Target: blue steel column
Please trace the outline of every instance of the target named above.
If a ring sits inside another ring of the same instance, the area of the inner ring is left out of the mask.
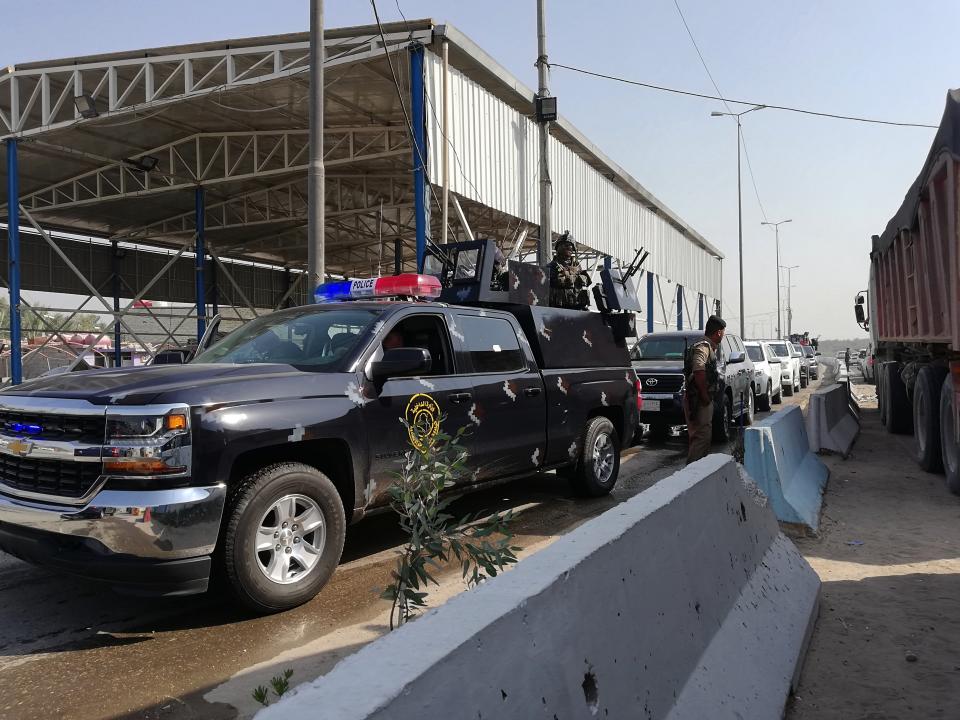
[[[120,252],[117,240],[112,240],[112,288],[114,312],[118,313],[120,309]],[[114,339],[113,343],[114,355],[114,367],[121,367],[122,363],[122,345],[121,324],[119,319],[115,319],[114,326]]]
[[[195,189],[195,210],[196,230],[195,253],[196,288],[197,332],[198,342],[206,330],[206,312],[205,281],[204,273],[205,267],[205,247],[204,243],[205,227],[205,205],[204,190],[201,186]]]
[[[647,270],[647,331],[651,334],[654,330],[654,307],[653,303],[654,293],[654,274]]]
[[[677,289],[677,330],[683,330],[683,291],[682,286],[678,284]]]
[[[704,319],[704,315],[705,297],[701,292],[698,296],[698,317],[699,329],[703,330],[705,328]]]
[[[17,140],[12,138],[7,140],[8,228],[9,297],[11,354],[10,361],[11,382],[16,385],[22,383],[22,374],[20,296],[19,212],[19,185],[17,147]]]
[[[411,117],[413,140],[413,158],[417,268],[419,273],[423,266],[428,228],[427,209],[428,211],[425,166],[427,154],[425,136],[424,83],[423,79],[424,47],[419,42],[410,45],[411,61]]]

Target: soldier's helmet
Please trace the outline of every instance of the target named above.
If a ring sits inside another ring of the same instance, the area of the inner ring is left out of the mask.
[[[561,247],[568,247],[575,252],[576,248],[574,237],[567,230],[555,243],[555,251],[559,251]]]

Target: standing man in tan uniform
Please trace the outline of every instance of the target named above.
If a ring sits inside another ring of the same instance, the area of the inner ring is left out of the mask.
[[[712,427],[714,408],[714,398],[719,388],[719,376],[717,366],[717,351],[725,332],[726,322],[717,316],[710,316],[706,324],[704,337],[689,347],[686,353],[684,373],[686,382],[685,411],[687,422],[689,446],[687,462],[689,464],[704,457],[709,453],[712,437]]]

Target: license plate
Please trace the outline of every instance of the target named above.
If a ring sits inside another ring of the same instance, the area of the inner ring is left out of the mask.
[[[645,400],[643,404],[643,411],[660,411],[661,401],[657,400]]]

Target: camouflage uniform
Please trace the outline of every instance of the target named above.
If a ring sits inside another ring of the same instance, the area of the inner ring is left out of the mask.
[[[713,400],[719,388],[719,378],[716,351],[710,340],[705,337],[695,342],[686,352],[684,372],[686,383],[686,391],[684,408],[687,422],[689,446],[687,462],[691,463],[704,457],[709,454],[712,437],[712,426],[714,410]],[[711,401],[704,406],[701,402],[698,388],[693,377],[694,373],[701,370],[705,372],[705,378]]]
[[[550,305],[554,307],[571,309],[584,310],[590,306],[585,287],[589,283],[580,276],[583,271],[579,264],[573,259],[568,265],[555,257],[548,266],[548,273],[550,284]]]

